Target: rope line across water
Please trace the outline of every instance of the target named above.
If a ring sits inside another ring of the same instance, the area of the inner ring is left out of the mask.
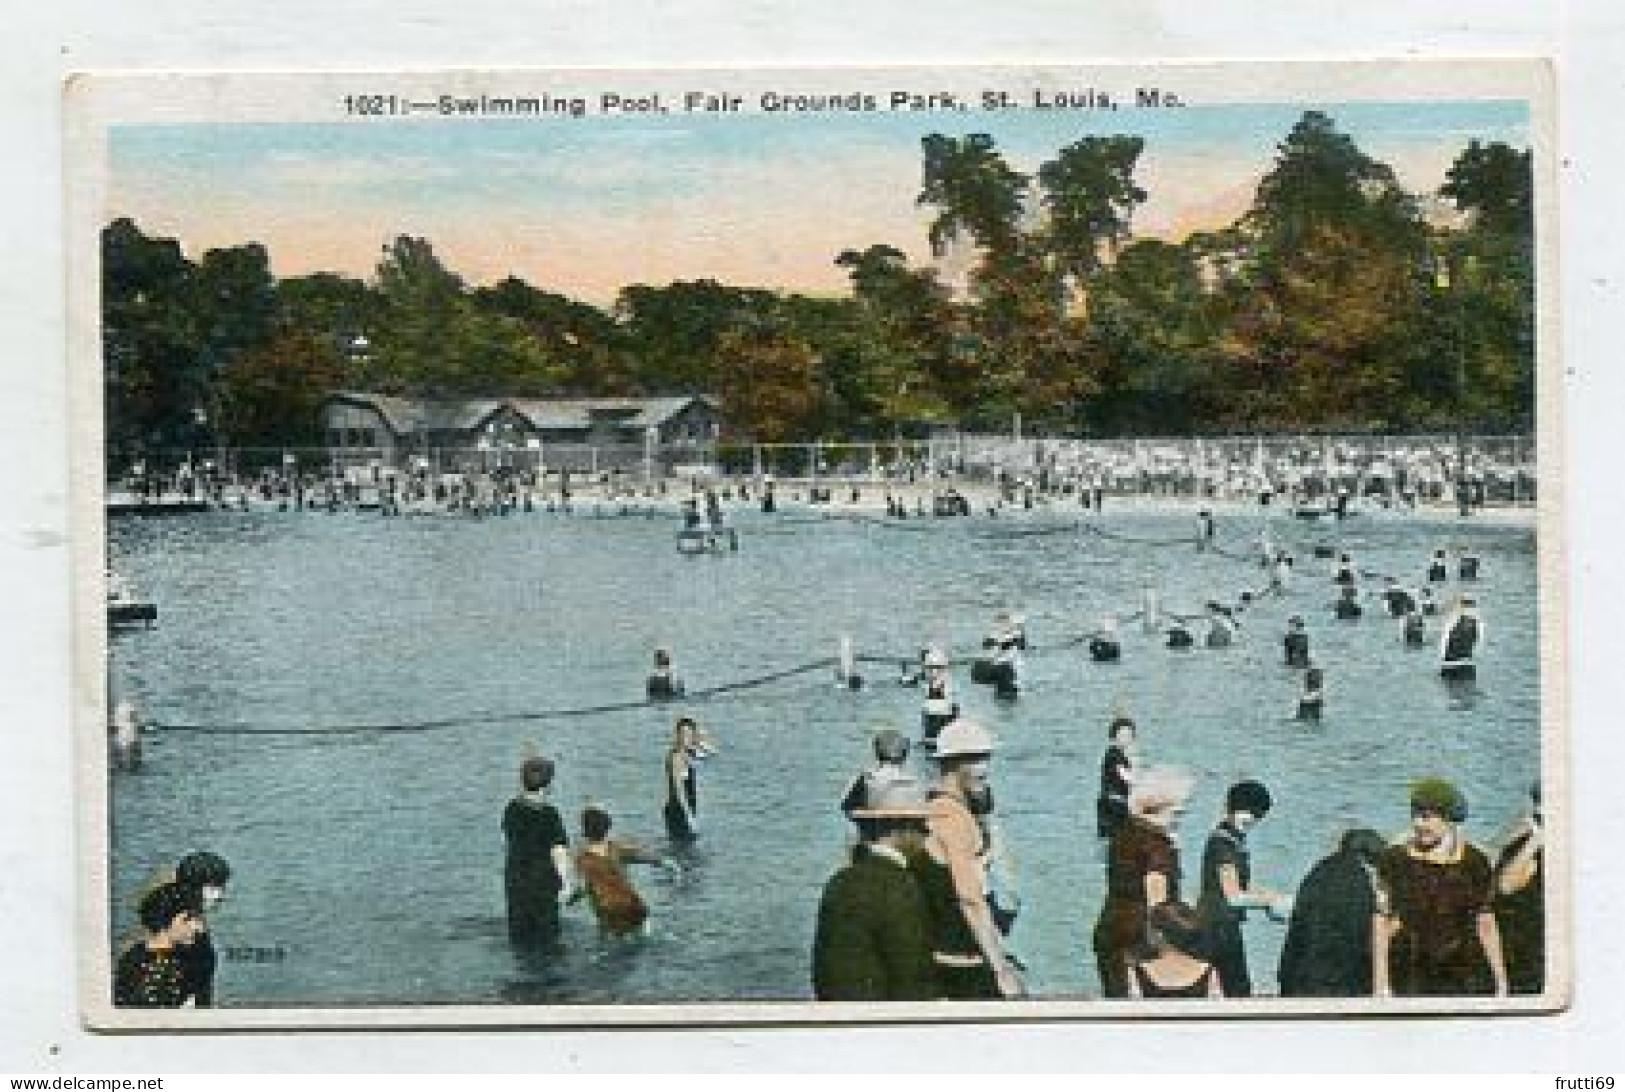
[[[311,728],[256,727],[251,724],[175,724],[153,721],[146,726],[160,731],[223,735],[312,736],[328,737],[350,735],[432,731],[484,724],[531,722],[594,716],[673,704],[679,701],[700,701],[758,687],[835,665],[835,659],[827,657],[779,671],[685,693],[674,699],[641,699],[572,708],[516,713],[484,713],[420,721],[340,725]]]

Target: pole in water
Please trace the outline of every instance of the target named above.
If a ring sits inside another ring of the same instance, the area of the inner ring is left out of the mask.
[[[1148,633],[1156,633],[1161,627],[1161,614],[1160,603],[1157,591],[1151,584],[1147,583],[1142,588],[1141,607],[1143,630]]]
[[[851,690],[860,690],[863,685],[863,680],[855,671],[855,658],[851,636],[843,634],[839,639],[838,648],[836,678],[839,685]]]

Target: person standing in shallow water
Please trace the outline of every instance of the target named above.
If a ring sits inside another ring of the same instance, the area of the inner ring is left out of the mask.
[[[1310,667],[1304,673],[1304,689],[1297,704],[1296,719],[1300,721],[1319,722],[1322,718],[1324,707],[1324,673],[1322,669]]]
[[[1371,920],[1381,907],[1375,865],[1386,844],[1377,832],[1362,828],[1345,832],[1336,851],[1315,864],[1298,887],[1278,967],[1278,984],[1282,997],[1368,997],[1372,988]]]
[[[674,876],[681,872],[676,863],[644,849],[636,844],[610,837],[613,821],[606,809],[590,804],[581,815],[583,846],[576,856],[576,868],[581,880],[580,893],[586,894],[602,935],[610,937],[626,936],[646,929],[649,908],[627,876],[627,863],[639,863],[661,867]]]
[[[1129,797],[1129,818],[1115,834],[1108,848],[1106,895],[1092,937],[1103,995],[1108,998],[1128,998],[1129,962],[1144,940],[1148,913],[1163,902],[1178,901],[1181,876],[1178,850],[1172,837],[1192,787],[1191,777],[1179,771],[1151,768],[1139,771]]]
[[[1263,907],[1273,916],[1286,901],[1280,893],[1252,884],[1250,854],[1246,846],[1247,833],[1270,812],[1273,801],[1266,787],[1258,781],[1246,780],[1232,785],[1226,795],[1224,817],[1208,838],[1202,860],[1202,886],[1197,908],[1203,922],[1204,952],[1216,967],[1225,997],[1247,997],[1253,994],[1241,926],[1250,907]]]
[[[209,1007],[213,1005],[217,956],[206,916],[222,899],[231,874],[229,864],[218,854],[204,851],[189,854],[177,864],[175,883],[193,894],[198,910],[196,916],[197,926],[192,942],[179,950],[181,962],[187,978],[187,988],[198,1007]]]
[[[1538,994],[1543,992],[1545,981],[1544,833],[1542,820],[1540,787],[1537,782],[1531,789],[1529,813],[1519,821],[1496,860],[1493,908],[1504,944],[1510,991],[1516,994]]]
[[[546,795],[555,775],[555,765],[544,757],[526,759],[520,767],[521,792],[507,804],[501,824],[508,845],[504,876],[510,942],[525,955],[556,954],[559,949],[559,906],[572,896],[573,882],[566,831],[560,815]]]
[[[699,831],[696,763],[710,756],[713,750],[694,718],[683,716],[675,723],[671,742],[665,758],[667,797],[663,810],[663,815],[669,836],[676,842],[688,843],[697,839]]]
[[[854,778],[843,796],[840,807],[848,817],[861,808],[885,786],[891,782],[909,778],[905,765],[910,748],[908,739],[895,729],[883,728],[875,733],[872,740],[872,748],[875,760],[874,766]]]
[[[1463,595],[1460,599],[1458,607],[1453,616],[1444,623],[1440,644],[1440,676],[1448,681],[1458,682],[1476,678],[1474,658],[1483,639],[1484,627],[1478,613],[1475,597]]]
[[[1294,614],[1289,620],[1289,629],[1283,640],[1285,666],[1295,669],[1304,669],[1310,667],[1310,640],[1306,632],[1303,617]]]
[[[1137,731],[1134,721],[1125,715],[1113,718],[1108,728],[1109,745],[1102,759],[1100,774],[1100,786],[1097,801],[1097,835],[1104,839],[1111,839],[1129,818],[1129,796],[1134,778]]]
[[[930,811],[923,785],[909,778],[889,779],[848,815],[857,824],[861,841],[849,862],[827,882],[819,903],[812,956],[813,995],[820,1001],[920,1001],[942,996],[933,955],[931,918],[918,875]]]
[[[972,810],[972,801],[988,790],[988,771],[994,743],[990,734],[973,722],[959,718],[940,733],[935,756],[940,766],[940,778],[930,794],[929,835],[919,862],[919,877],[933,925],[933,958],[944,996],[953,999],[1020,998],[1026,990],[1015,965],[1006,954],[988,896],[991,844]]]
[[[1404,840],[1386,849],[1378,861],[1378,872],[1390,900],[1387,909],[1372,917],[1373,991],[1374,996],[1429,996],[1506,995],[1508,986],[1499,930],[1492,908],[1493,879],[1490,863],[1482,852],[1468,843],[1458,826],[1468,818],[1468,802],[1451,782],[1428,778],[1413,785],[1411,793],[1411,828]]]

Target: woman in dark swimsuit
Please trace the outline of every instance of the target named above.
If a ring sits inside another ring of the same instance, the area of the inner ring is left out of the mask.
[[[1131,718],[1121,716],[1113,719],[1108,729],[1109,745],[1101,762],[1099,794],[1097,798],[1097,827],[1099,838],[1110,839],[1129,818],[1128,800],[1135,759],[1134,747],[1137,727]]]
[[[667,800],[662,811],[669,836],[676,842],[692,842],[698,837],[697,806],[697,779],[694,763],[709,756],[711,750],[696,722],[687,716],[678,719],[674,728],[672,741],[665,759]]]

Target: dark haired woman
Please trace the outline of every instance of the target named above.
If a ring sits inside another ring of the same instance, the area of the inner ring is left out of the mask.
[[[1129,818],[1128,798],[1134,775],[1136,726],[1133,720],[1123,715],[1113,719],[1108,728],[1109,745],[1103,756],[1100,771],[1100,786],[1097,801],[1097,830],[1099,838],[1110,839]]]
[[[168,883],[155,888],[141,900],[138,913],[144,936],[124,952],[116,963],[112,988],[114,1004],[123,1007],[160,1008],[180,1008],[190,997],[187,976],[180,954],[193,942],[199,923],[200,906],[196,892],[177,883]]]
[[[1216,967],[1225,997],[1247,997],[1253,994],[1241,927],[1249,908],[1262,907],[1273,911],[1286,901],[1280,893],[1252,885],[1250,855],[1245,842],[1247,833],[1270,812],[1273,800],[1264,784],[1248,779],[1232,785],[1226,795],[1224,817],[1207,839],[1202,862],[1202,881],[1198,909],[1204,926],[1204,951]]]
[[[696,763],[708,757],[712,752],[709,742],[693,718],[685,716],[676,721],[665,761],[667,796],[663,814],[668,833],[674,842],[685,843],[694,841],[698,836],[698,811]]]
[[[175,883],[194,893],[199,909],[197,916],[198,928],[191,944],[179,950],[182,965],[187,977],[187,987],[198,1007],[213,1006],[213,985],[217,959],[206,915],[224,896],[224,890],[231,874],[229,864],[219,854],[203,851],[189,854],[178,863]]]

